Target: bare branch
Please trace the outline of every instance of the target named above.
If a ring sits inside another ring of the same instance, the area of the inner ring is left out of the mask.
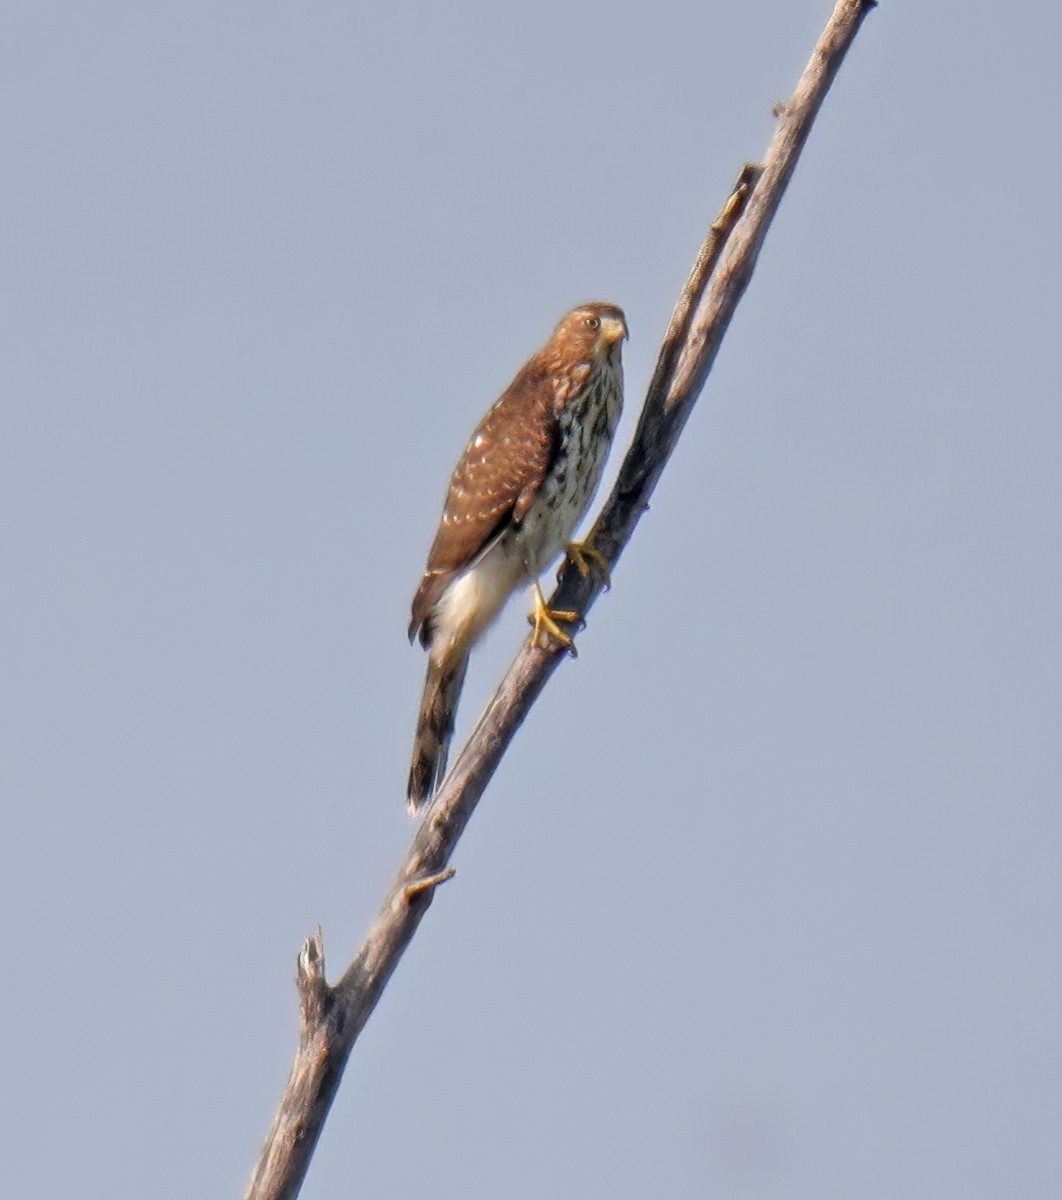
[[[249,1185],[247,1200],[290,1200],[297,1195],[353,1045],[440,885],[454,874],[448,862],[467,823],[514,734],[551,675],[567,653],[567,647],[532,645],[529,639],[517,655],[422,821],[390,892],[358,955],[334,987],[325,982],[321,931],[308,939],[298,957],[297,983],[301,1004],[299,1049],[282,1100]],[[765,237],[819,109],[873,0],[839,0],[790,101],[776,111],[778,126],[761,165],[745,167],[719,216],[711,227],[677,303],[634,437],[617,482],[588,540],[613,568],[633,533],[700,392],[737,305],[748,284]],[[583,573],[567,564],[549,607],[586,614],[605,584],[607,572]]]
[[[421,893],[431,890],[452,878],[456,873],[456,868],[451,866],[441,871],[414,881],[406,885],[405,892],[406,899],[410,899]]]

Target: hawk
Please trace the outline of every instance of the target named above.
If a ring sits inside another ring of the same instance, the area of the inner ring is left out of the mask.
[[[621,346],[628,333],[624,312],[612,303],[595,302],[578,306],[563,317],[546,343],[524,365],[475,430],[452,475],[441,521],[413,602],[409,632],[411,643],[417,635],[429,654],[427,675],[417,724],[408,787],[409,808],[414,815],[435,793],[445,771],[456,709],[471,649],[518,587],[530,584],[534,593],[533,620],[536,640],[546,631],[568,646],[572,640],[556,620],[578,620],[578,614],[549,611],[537,578],[566,548],[582,572],[587,573],[586,557],[601,559],[592,548],[568,543],[597,489],[622,408]]]

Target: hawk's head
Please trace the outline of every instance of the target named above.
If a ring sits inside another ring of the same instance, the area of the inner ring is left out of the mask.
[[[628,330],[623,310],[614,304],[605,302],[592,302],[581,305],[567,313],[558,324],[551,340],[566,353],[580,359],[603,359],[618,351],[623,340],[628,337]]]

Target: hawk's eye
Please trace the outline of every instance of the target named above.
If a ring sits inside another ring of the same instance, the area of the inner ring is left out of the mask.
[[[585,325],[590,329],[595,330],[599,328],[601,323],[599,317],[593,316],[585,318]]]

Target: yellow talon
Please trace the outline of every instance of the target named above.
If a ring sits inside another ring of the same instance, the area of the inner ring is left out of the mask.
[[[584,578],[590,575],[590,562],[594,563],[601,572],[603,582],[606,589],[611,586],[610,567],[608,559],[588,542],[572,542],[566,547],[567,555]]]
[[[533,610],[528,619],[534,628],[532,636],[533,644],[543,646],[542,634],[548,634],[569,650],[572,656],[576,655],[573,637],[556,622],[561,621],[572,623],[582,623],[582,615],[576,612],[560,610],[551,610],[548,606],[537,579],[533,582],[534,602]]]

